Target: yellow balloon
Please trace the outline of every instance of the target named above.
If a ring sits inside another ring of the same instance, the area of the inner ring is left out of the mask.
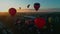
[[[48,20],[50,24],[52,21],[52,17],[49,17]]]

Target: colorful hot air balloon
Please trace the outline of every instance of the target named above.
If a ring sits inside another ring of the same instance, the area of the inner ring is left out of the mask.
[[[36,18],[34,21],[35,25],[39,28],[41,29],[45,26],[46,22],[47,21],[43,18]]]
[[[15,8],[10,8],[9,10],[9,14],[12,16],[14,16],[16,13],[17,12]]]
[[[34,3],[34,7],[37,12],[40,7],[40,3]]]

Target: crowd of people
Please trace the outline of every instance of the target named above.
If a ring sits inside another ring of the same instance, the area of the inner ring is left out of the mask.
[[[11,31],[13,30],[8,28],[1,22],[0,23],[0,34],[15,34],[13,33],[17,34],[40,34],[40,33],[39,29],[35,26],[37,25],[34,25],[34,22],[30,19],[22,20],[24,19],[17,19],[14,24],[15,27],[15,31],[14,29],[15,32]],[[39,33],[38,33],[38,32],[39,32]]]
[[[13,34],[12,30],[8,28],[0,21],[0,34]]]
[[[39,29],[36,27],[37,26],[33,24],[35,23],[31,20],[27,20],[29,19],[25,20],[17,19],[15,24],[16,28],[16,32],[19,34],[20,33],[21,34],[40,34],[40,33]],[[38,32],[39,32],[39,33],[38,33]]]
[[[15,28],[13,33],[12,29],[8,29],[5,25],[1,24],[0,25],[0,27],[2,34],[43,34],[42,29],[40,29],[35,25],[34,20],[35,19],[27,18],[17,18],[14,23],[14,28]],[[0,22],[0,24],[1,23],[3,22]]]

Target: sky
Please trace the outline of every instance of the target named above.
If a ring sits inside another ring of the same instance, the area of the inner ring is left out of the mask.
[[[55,8],[60,8],[60,0],[0,0],[0,11],[4,11],[7,10],[12,7],[18,9],[20,6],[23,10],[24,9],[28,8],[26,7],[29,3],[30,5],[30,9],[34,9],[33,5],[35,5],[33,4],[37,2],[40,3],[41,6],[40,9],[44,9]]]

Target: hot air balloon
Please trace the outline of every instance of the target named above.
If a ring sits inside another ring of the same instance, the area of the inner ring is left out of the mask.
[[[21,7],[18,8],[21,9]]]
[[[34,22],[36,26],[40,29],[41,29],[45,26],[46,22],[47,21],[43,18],[35,18]]]
[[[30,5],[31,4],[27,5],[27,8],[31,7],[30,6]]]
[[[40,7],[40,3],[34,3],[34,7],[36,11],[38,11]]]
[[[17,12],[15,8],[10,8],[9,10],[9,14],[12,16],[14,16],[16,13]]]
[[[50,24],[51,22],[52,24],[52,17],[47,18],[50,20],[48,20]]]

